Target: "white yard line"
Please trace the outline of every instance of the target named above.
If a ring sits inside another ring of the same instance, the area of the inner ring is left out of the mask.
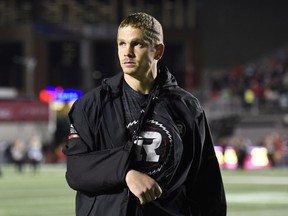
[[[252,210],[252,211],[249,209],[245,210],[241,210],[241,212],[238,211],[234,212],[229,212],[229,208],[228,210],[228,216],[249,216],[253,215],[258,216],[258,215],[265,216],[287,216],[287,210],[278,210],[272,209],[274,210],[270,210],[264,209],[266,210],[262,210],[256,209],[258,210]]]
[[[224,176],[223,179],[224,184],[255,184],[278,185],[288,185],[288,175],[287,177],[283,176],[274,176],[276,177],[270,176]]]
[[[256,204],[261,204],[287,204],[288,206],[288,192],[270,192],[264,191],[266,192],[249,192],[233,194],[226,194],[228,204],[231,203],[236,203],[251,204],[255,205]]]

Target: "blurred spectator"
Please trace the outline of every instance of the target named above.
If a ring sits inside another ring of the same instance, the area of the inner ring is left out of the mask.
[[[254,92],[250,89],[246,89],[244,92],[244,100],[246,108],[246,109],[251,110],[253,106],[253,105],[255,102],[255,96]]]
[[[284,150],[284,144],[282,139],[278,133],[276,132],[273,133],[268,135],[267,135],[264,141],[264,145],[267,149],[268,153],[268,158],[270,161],[272,165],[272,167],[277,167],[282,159]]]
[[[58,148],[57,147],[55,151],[57,158],[57,162],[60,163],[66,163],[67,157],[63,152],[62,150],[64,145],[66,144],[61,144]]]
[[[284,146],[283,140],[279,133],[276,132],[272,134],[274,142],[275,148],[275,156],[274,156],[275,158],[276,166],[279,166],[282,159],[283,158]]]
[[[11,148],[11,155],[17,171],[20,173],[22,173],[24,164],[25,163],[26,153],[26,147],[24,141],[18,138],[15,142]]]
[[[28,150],[27,154],[29,162],[30,163],[32,167],[34,172],[36,172],[38,170],[40,162],[41,162],[43,157],[42,148],[42,144],[41,140],[39,136],[33,136],[29,144]]]
[[[236,137],[232,139],[232,145],[235,151],[237,158],[237,168],[240,169],[244,169],[244,163],[246,159],[248,152],[248,147],[252,144],[250,140],[248,138],[240,137]]]
[[[228,145],[227,138],[225,137],[220,137],[218,140],[218,145],[221,146],[223,156],[224,154],[225,156],[225,152]],[[226,168],[225,159],[223,162],[223,167],[221,168],[225,169]]]
[[[288,136],[286,136],[284,140],[283,138],[283,156],[281,162],[281,164],[279,165],[284,166],[288,166]]]
[[[6,143],[1,141],[0,144],[0,177],[1,177],[3,173],[2,172],[2,164],[4,160],[4,153],[6,145]]]

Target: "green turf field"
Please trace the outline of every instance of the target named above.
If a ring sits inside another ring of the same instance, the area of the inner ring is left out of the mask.
[[[27,168],[23,174],[17,174],[11,166],[7,167],[2,167],[3,174],[0,178],[0,216],[74,216],[74,200],[75,192],[69,189],[64,179],[65,167],[57,165],[58,166],[43,166],[39,173],[34,174]],[[252,170],[248,171],[222,170],[227,195],[228,207],[228,216],[288,216],[288,169],[278,169],[276,170]]]
[[[276,169],[272,170],[248,170],[244,171],[230,170],[222,171],[227,195],[228,209],[228,216],[288,216],[288,169]]]
[[[0,216],[74,216],[74,197],[75,193],[69,189],[65,181],[64,176],[65,171],[63,166],[46,166],[41,168],[40,172],[35,174],[28,169],[24,170],[24,173],[20,174],[15,172],[14,167],[3,167],[2,170],[3,174],[0,178]]]

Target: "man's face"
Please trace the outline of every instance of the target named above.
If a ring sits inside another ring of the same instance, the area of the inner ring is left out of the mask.
[[[156,51],[154,47],[145,39],[145,35],[141,29],[130,27],[132,26],[126,26],[128,27],[119,28],[118,33],[118,55],[121,67],[125,75],[126,74],[132,76],[136,78],[139,78],[146,74],[154,66],[155,62],[155,53]]]

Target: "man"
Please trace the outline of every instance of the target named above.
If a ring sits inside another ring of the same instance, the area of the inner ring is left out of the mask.
[[[71,188],[77,191],[76,200],[76,216],[131,216],[140,215],[151,216],[155,215],[162,216],[226,216],[226,202],[222,180],[209,129],[204,113],[198,101],[195,97],[178,86],[176,80],[166,67],[157,67],[157,63],[162,56],[164,51],[163,34],[161,24],[153,17],[144,13],[135,13],[123,20],[119,26],[117,39],[119,60],[123,72],[103,81],[101,86],[87,93],[74,103],[69,115],[71,125],[68,143],[62,151],[68,156],[66,179]]]

